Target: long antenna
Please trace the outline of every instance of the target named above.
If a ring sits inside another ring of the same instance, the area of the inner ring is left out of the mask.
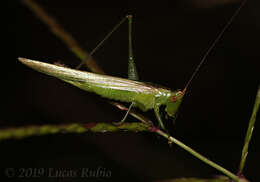
[[[77,69],[78,69],[87,61],[100,46],[111,36],[113,32],[117,30],[118,28],[128,17],[127,16],[123,18],[110,32],[106,35],[104,39],[100,41],[94,49],[90,52],[86,58],[82,61],[81,62],[76,68]]]
[[[208,49],[204,55],[201,61],[197,67],[196,68],[186,85],[184,89],[183,88],[183,93],[185,93],[187,89],[191,82],[197,74],[199,70],[205,61],[209,54],[216,45],[220,39],[223,35],[224,33],[233,21],[240,11],[242,7],[243,7],[247,0],[244,0],[240,5],[233,15],[232,16],[225,26],[216,38],[212,44]]]

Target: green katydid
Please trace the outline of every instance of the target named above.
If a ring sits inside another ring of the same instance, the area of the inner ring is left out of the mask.
[[[81,71],[65,67],[41,62],[23,58],[18,58],[22,63],[38,71],[55,77],[86,91],[93,92],[105,98],[131,103],[131,104],[125,116],[121,122],[125,120],[132,107],[136,107],[140,109],[144,112],[148,110],[153,109],[156,117],[161,128],[165,129],[160,113],[160,106],[164,105],[166,114],[171,117],[174,117],[183,99],[186,90],[204,62],[212,49],[216,44],[239,11],[241,7],[240,6],[220,33],[207,51],[183,90],[173,91],[169,89],[159,87],[146,83],[138,81],[138,77],[133,57],[132,44],[132,16],[128,15],[118,24],[114,28],[96,47],[89,55],[89,58],[109,36],[128,18],[129,24],[129,49],[128,72],[128,79],[92,73],[91,72]],[[76,68],[78,68],[84,63],[82,63]]]

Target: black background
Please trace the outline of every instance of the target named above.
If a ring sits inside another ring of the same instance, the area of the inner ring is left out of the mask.
[[[206,5],[201,1],[188,1],[158,2],[124,1],[120,3],[102,2],[91,3],[87,1],[43,1],[37,1],[68,31],[78,40],[84,49],[89,51],[127,14],[134,14],[134,53],[139,74],[142,80],[157,83],[173,89],[183,88],[207,49],[238,7],[239,2]],[[259,82],[259,57],[260,28],[259,3],[249,0],[208,57],[206,62],[191,85],[180,109],[176,124],[167,124],[171,134],[199,152],[234,172],[238,167],[244,138]],[[31,70],[17,61],[16,57],[24,57],[48,62],[60,61],[71,67],[75,67],[80,62],[57,37],[50,32],[47,26],[37,19],[31,11],[17,1],[8,4],[8,13],[3,16],[5,20],[3,29],[9,31],[2,35],[2,54],[5,59],[1,59],[1,115],[0,120],[1,128],[18,126],[80,122],[106,122],[119,121],[125,114],[110,105],[105,100],[94,94],[85,92],[58,80]],[[28,138],[21,140],[9,140],[0,142],[2,176],[6,167],[21,168],[33,167],[38,168],[89,168],[96,169],[100,166],[112,171],[112,177],[108,179],[85,178],[78,181],[147,181],[170,178],[185,177],[211,177],[220,173],[176,146],[169,147],[166,140],[149,133],[136,133],[121,132],[98,134],[93,133],[58,135]],[[128,55],[127,30],[127,22],[93,55],[99,64],[110,76],[127,77],[127,59]],[[252,181],[260,181],[258,168],[260,134],[258,126],[258,117],[244,174]],[[77,179],[28,178],[23,180],[40,181],[68,181]],[[155,120],[153,113],[148,111],[147,115]],[[129,121],[135,119],[128,117]]]

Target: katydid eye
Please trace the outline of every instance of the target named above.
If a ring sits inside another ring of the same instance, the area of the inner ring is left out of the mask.
[[[176,102],[177,100],[176,96],[171,96],[170,98],[171,102]]]

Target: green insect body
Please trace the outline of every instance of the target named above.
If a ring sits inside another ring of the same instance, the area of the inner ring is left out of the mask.
[[[121,78],[76,70],[60,66],[55,65],[32,60],[23,58],[19,58],[19,61],[35,70],[36,70],[45,74],[50,75],[69,83],[81,89],[86,91],[93,92],[105,98],[111,99],[124,102],[129,102],[134,103],[133,107],[137,107],[143,111],[154,109],[157,119],[160,119],[159,112],[160,106],[165,105],[165,110],[168,115],[172,117],[176,113],[181,102],[184,94],[180,91],[172,91],[167,89],[161,88],[156,87],[149,84],[137,81]]]
[[[22,63],[36,70],[45,74],[50,75],[69,83],[83,90],[95,93],[103,97],[119,101],[131,103],[131,104],[125,116],[120,123],[124,122],[132,107],[136,107],[145,112],[146,110],[154,109],[155,114],[159,124],[162,129],[165,129],[160,113],[160,106],[164,105],[166,113],[171,117],[174,117],[182,101],[187,88],[190,84],[194,77],[198,72],[210,52],[216,44],[239,11],[240,7],[234,14],[209,48],[193,73],[190,79],[187,83],[183,91],[173,91],[163,88],[154,86],[150,84],[137,81],[139,79],[133,56],[132,41],[132,15],[128,15],[122,19],[102,41],[92,50],[87,58],[81,62],[77,68],[80,68],[89,57],[102,45],[105,40],[109,38],[112,33],[127,19],[129,23],[129,32],[128,36],[129,40],[129,48],[128,71],[128,79],[121,78],[110,76],[81,71],[60,66],[41,62],[23,58],[18,58]]]

